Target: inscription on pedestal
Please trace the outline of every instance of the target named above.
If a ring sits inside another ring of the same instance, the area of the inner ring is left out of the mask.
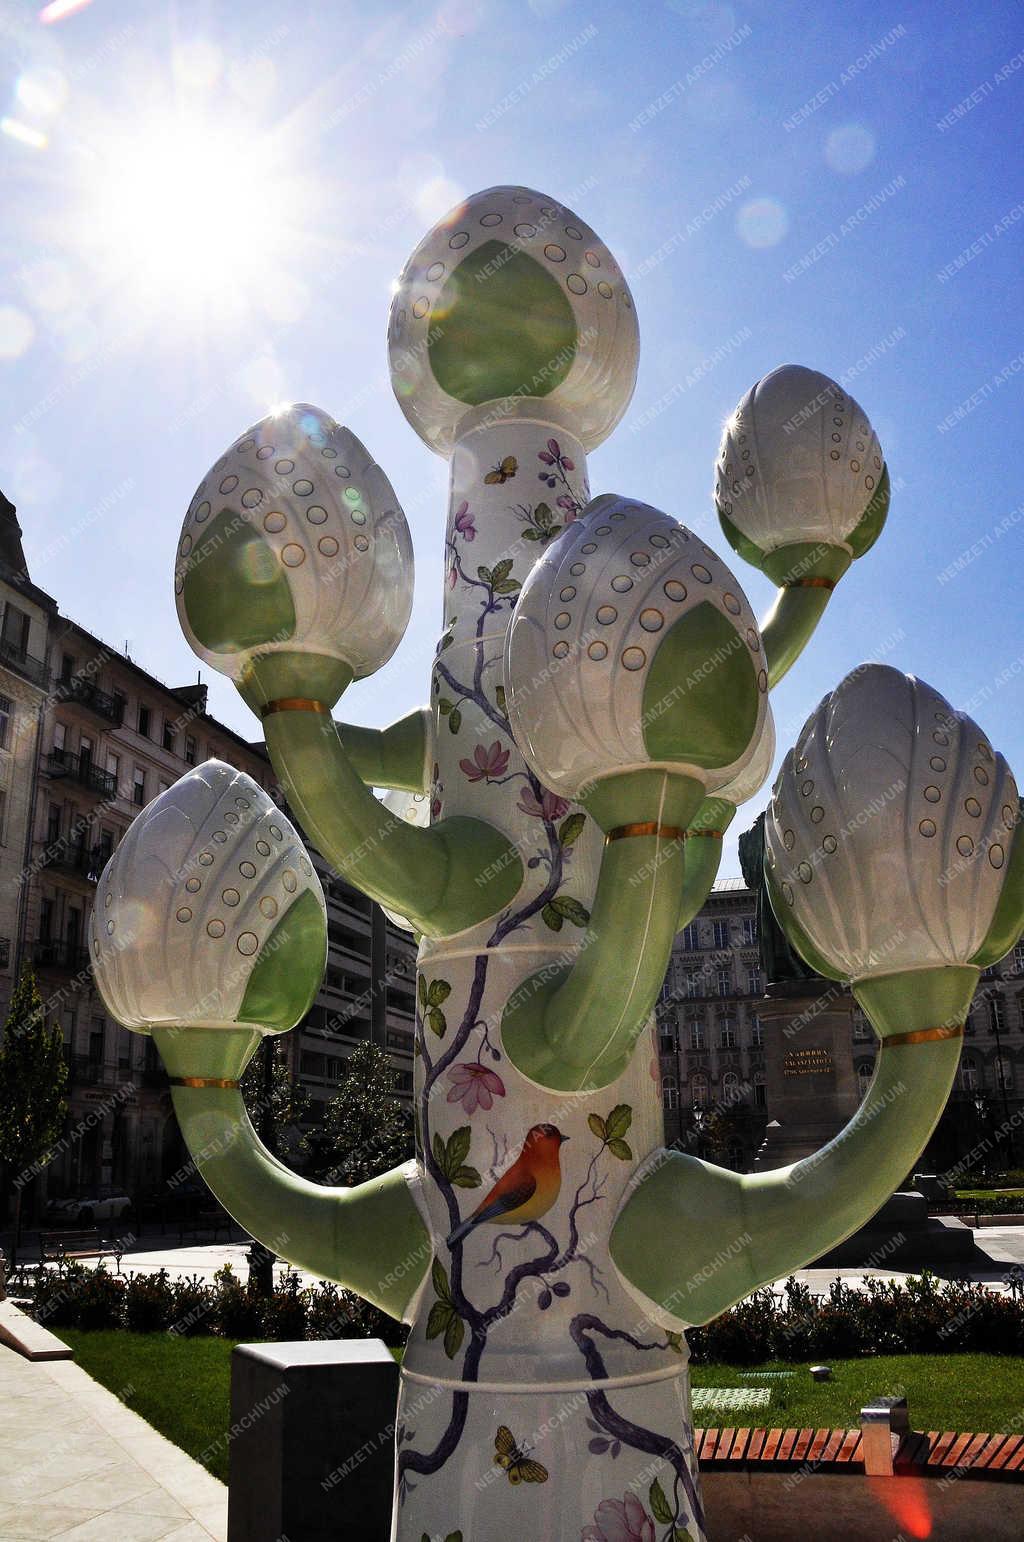
[[[834,1066],[831,1050],[823,1046],[814,1046],[789,1050],[785,1053],[782,1070],[785,1077],[797,1077],[809,1075],[833,1074]]]

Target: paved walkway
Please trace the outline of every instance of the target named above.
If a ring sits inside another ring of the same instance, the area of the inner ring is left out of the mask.
[[[32,1362],[0,1345],[0,1537],[3,1542],[57,1542],[225,1542],[227,1521],[227,1488],[70,1361]]]

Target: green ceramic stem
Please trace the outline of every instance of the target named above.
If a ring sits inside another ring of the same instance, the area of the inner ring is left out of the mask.
[[[613,1259],[628,1281],[661,1306],[692,1323],[704,1324],[753,1290],[809,1263],[866,1223],[904,1179],[930,1138],[950,1094],[962,1044],[958,1037],[885,1047],[885,1037],[964,1021],[978,976],[977,968],[949,968],[913,972],[856,986],[854,992],[882,1039],[876,1073],[864,1103],[844,1130],[813,1156],[774,1172],[738,1175],[681,1153],[665,1151],[649,1168],[618,1216],[610,1238]]]
[[[506,838],[484,821],[456,816],[420,830],[395,817],[369,792],[343,749],[335,724],[327,714],[301,710],[273,712],[264,721],[267,748],[287,797],[309,839],[335,868],[370,897],[410,918],[419,932],[429,936],[451,935],[489,917],[513,898],[522,880],[522,862]]]
[[[835,585],[848,569],[853,559],[849,551],[817,543],[801,543],[777,549],[762,558],[760,565],[767,576],[780,586],[775,602],[760,627],[768,665],[769,685],[774,686],[783,678],[805,648],[822,617],[833,592],[832,588],[808,584],[806,580],[824,580]]]
[[[623,1072],[662,987],[677,927],[689,842],[676,837],[654,834],[613,839],[605,846],[592,913],[580,951],[572,964],[549,966],[528,977],[511,996],[502,1020],[502,1044],[511,1062],[534,1081],[556,1091],[603,1088]],[[686,776],[643,771],[599,782],[584,801],[598,824],[605,831],[646,821],[684,830],[701,804],[702,788]]]
[[[344,749],[356,773],[367,786],[401,790],[418,793],[427,792],[429,784],[429,770],[426,753],[430,718],[428,709],[418,709],[383,729],[372,729],[340,722],[336,724]]]
[[[405,1313],[431,1260],[431,1242],[401,1168],[351,1188],[327,1188],[301,1178],[274,1157],[260,1142],[236,1088],[173,1086],[172,1101],[186,1145],[205,1182],[240,1226],[295,1266],[344,1285],[398,1319]],[[152,1035],[170,1076],[237,1078],[261,1036],[258,1028],[229,1031],[157,1029]]]
[[[689,827],[690,833],[686,843],[682,898],[676,926],[677,931],[682,930],[700,910],[710,892],[719,869],[723,846],[722,837],[736,815],[736,807],[720,798],[711,797],[705,799]],[[705,831],[714,832],[710,834],[696,833]]]

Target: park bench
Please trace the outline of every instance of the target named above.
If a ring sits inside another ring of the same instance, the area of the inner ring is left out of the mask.
[[[119,1273],[124,1249],[123,1240],[115,1238],[104,1241],[97,1228],[60,1231],[45,1231],[40,1233],[40,1263],[58,1262],[96,1257],[113,1256]]]

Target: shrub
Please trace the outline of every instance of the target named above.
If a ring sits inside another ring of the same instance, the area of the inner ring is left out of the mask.
[[[172,1285],[172,1308],[168,1331],[181,1336],[193,1336],[213,1333],[215,1328],[217,1300],[217,1291],[198,1275],[174,1281]]]
[[[215,1274],[216,1300],[215,1329],[222,1337],[244,1341],[257,1340],[265,1336],[263,1330],[265,1298],[235,1275],[230,1264],[226,1264]]]
[[[121,1327],[123,1320],[126,1283],[122,1277],[110,1274],[102,1262],[94,1269],[84,1269],[71,1297],[73,1308],[73,1326],[89,1330],[101,1330]]]

